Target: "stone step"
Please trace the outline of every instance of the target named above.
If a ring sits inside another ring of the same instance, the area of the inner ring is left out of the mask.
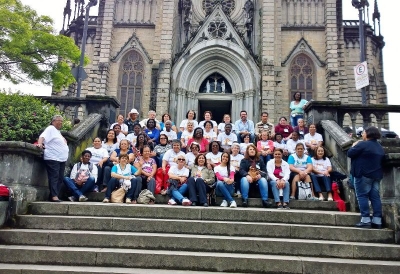
[[[89,202],[84,203],[72,202],[53,203],[49,202],[35,202],[30,205],[30,213],[36,215],[57,215],[111,217],[142,218],[149,218],[199,220],[235,221],[242,222],[258,222],[300,224],[327,225],[332,226],[352,226],[360,220],[359,214],[346,212],[332,211],[300,210],[286,210],[255,208],[239,208],[203,207],[195,207],[191,206],[187,207],[179,206],[157,205],[108,204]]]
[[[197,220],[165,219],[155,219],[133,218],[74,216],[53,216],[31,215],[22,215],[17,217],[17,227],[24,229],[76,230],[95,231],[143,232],[150,233],[172,233],[206,235],[240,236],[251,237],[265,237],[299,239],[307,239],[337,241],[392,243],[394,242],[394,234],[392,230],[386,229],[379,230],[365,229],[359,229],[351,227],[313,225],[268,223],[227,221]]]
[[[93,248],[34,246],[18,246],[0,245],[0,263],[15,264],[38,264],[53,265],[111,267],[158,269],[180,269],[198,271],[240,272],[261,273],[358,273],[374,273],[397,274],[400,268],[400,262],[331,258],[272,255],[248,254],[180,251],[170,250],[161,250]],[[118,241],[117,236],[113,241]]]
[[[24,245],[70,247],[80,247],[125,249],[166,250],[226,253],[259,254],[272,255],[306,256],[317,257],[348,258],[359,259],[400,261],[400,246],[392,244],[344,242],[321,240],[317,240],[247,237],[186,234],[117,232],[113,231],[91,231],[79,230],[75,231],[55,230],[12,229],[0,231],[0,243],[8,245]]]
[[[130,268],[104,267],[70,266],[62,265],[58,266],[50,265],[17,264],[0,264],[0,274],[67,274],[75,274],[79,273],[92,274],[139,274],[147,273],[156,274],[199,274],[216,273],[214,272],[196,271],[174,270],[147,269],[143,268]],[[234,274],[230,273],[224,272],[226,274]]]
[[[332,201],[322,201],[316,200],[318,201],[296,200],[290,200],[290,207],[293,209],[299,209],[322,210],[328,210],[337,211],[336,203]],[[104,193],[91,192],[88,196],[90,202],[101,202],[104,198]],[[250,198],[248,205],[250,207],[262,207],[262,203],[260,198]],[[168,204],[169,196],[156,195],[156,204]],[[216,200],[216,205],[219,206],[224,198],[218,196]],[[235,197],[235,200],[238,206],[242,206],[242,199]],[[273,199],[269,199],[274,208],[275,203]]]

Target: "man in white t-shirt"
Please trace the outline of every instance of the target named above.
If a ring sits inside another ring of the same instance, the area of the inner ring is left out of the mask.
[[[231,147],[233,143],[233,142],[237,142],[237,135],[231,132],[232,131],[232,127],[231,124],[226,124],[224,130],[224,132],[220,132],[222,133],[218,134],[217,141],[219,141],[221,144],[222,149],[223,148],[225,152],[230,153],[231,151]]]
[[[50,192],[50,201],[55,202],[60,202],[62,201],[58,198],[60,189],[64,176],[65,164],[68,158],[69,150],[66,139],[61,135],[60,130],[62,126],[63,121],[63,117],[60,115],[55,115],[52,119],[51,124],[44,131],[40,136],[38,140],[37,146],[44,149],[44,161],[45,161],[48,178],[48,184]]]
[[[313,156],[317,148],[318,147],[323,145],[323,140],[322,135],[316,132],[316,126],[315,124],[311,124],[310,126],[309,124],[309,133],[304,136],[304,140],[310,156]]]

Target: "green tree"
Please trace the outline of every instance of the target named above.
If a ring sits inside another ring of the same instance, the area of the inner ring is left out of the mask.
[[[54,106],[39,99],[31,95],[22,95],[18,93],[7,93],[0,91],[0,141],[22,141],[31,143],[35,142],[40,134],[49,124],[53,116],[57,114],[62,114]],[[70,121],[64,118],[64,121],[62,129],[67,131],[72,128]]]
[[[39,81],[53,86],[55,90],[60,90],[63,86],[67,86],[75,81],[70,71],[70,63],[79,63],[80,51],[72,39],[63,35],[56,35],[53,26],[53,22],[51,18],[47,16],[39,16],[36,11],[27,6],[22,4],[19,0],[0,0],[0,79],[7,79],[15,83],[25,82],[30,80]]]

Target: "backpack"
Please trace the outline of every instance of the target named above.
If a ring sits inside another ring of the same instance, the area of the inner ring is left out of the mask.
[[[307,200],[312,198],[312,192],[310,183],[299,181],[298,183],[297,181],[298,193],[298,200]]]
[[[89,162],[89,169],[81,170],[80,168],[82,164],[80,161],[77,165],[77,170],[78,170],[75,178],[76,178],[77,181],[86,182],[88,180],[93,169],[93,164]]]
[[[0,185],[0,201],[8,201],[7,211],[6,214],[4,222],[5,223],[9,220],[12,214],[13,204],[14,198],[14,194],[11,188],[5,185],[1,184]],[[0,225],[2,225],[2,220],[0,220]]]

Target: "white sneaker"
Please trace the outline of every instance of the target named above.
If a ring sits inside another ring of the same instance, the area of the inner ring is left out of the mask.
[[[170,199],[168,202],[169,205],[176,205],[177,204],[175,200],[174,199]]]
[[[109,203],[110,202],[108,198],[104,198],[102,202],[105,203]]]
[[[130,198],[126,198],[125,204],[126,203],[127,204],[131,204],[131,202],[132,202]]]
[[[237,205],[235,201],[232,201],[230,204],[230,208],[236,208],[237,206]]]
[[[68,199],[72,202],[76,202],[76,198],[73,196],[69,196]]]
[[[185,198],[182,200],[182,205],[185,206],[190,206],[191,205],[191,201],[189,199]]]
[[[228,204],[226,200],[223,200],[220,206],[223,207],[228,207]]]
[[[86,196],[82,195],[79,197],[79,202],[86,202],[88,199]]]

